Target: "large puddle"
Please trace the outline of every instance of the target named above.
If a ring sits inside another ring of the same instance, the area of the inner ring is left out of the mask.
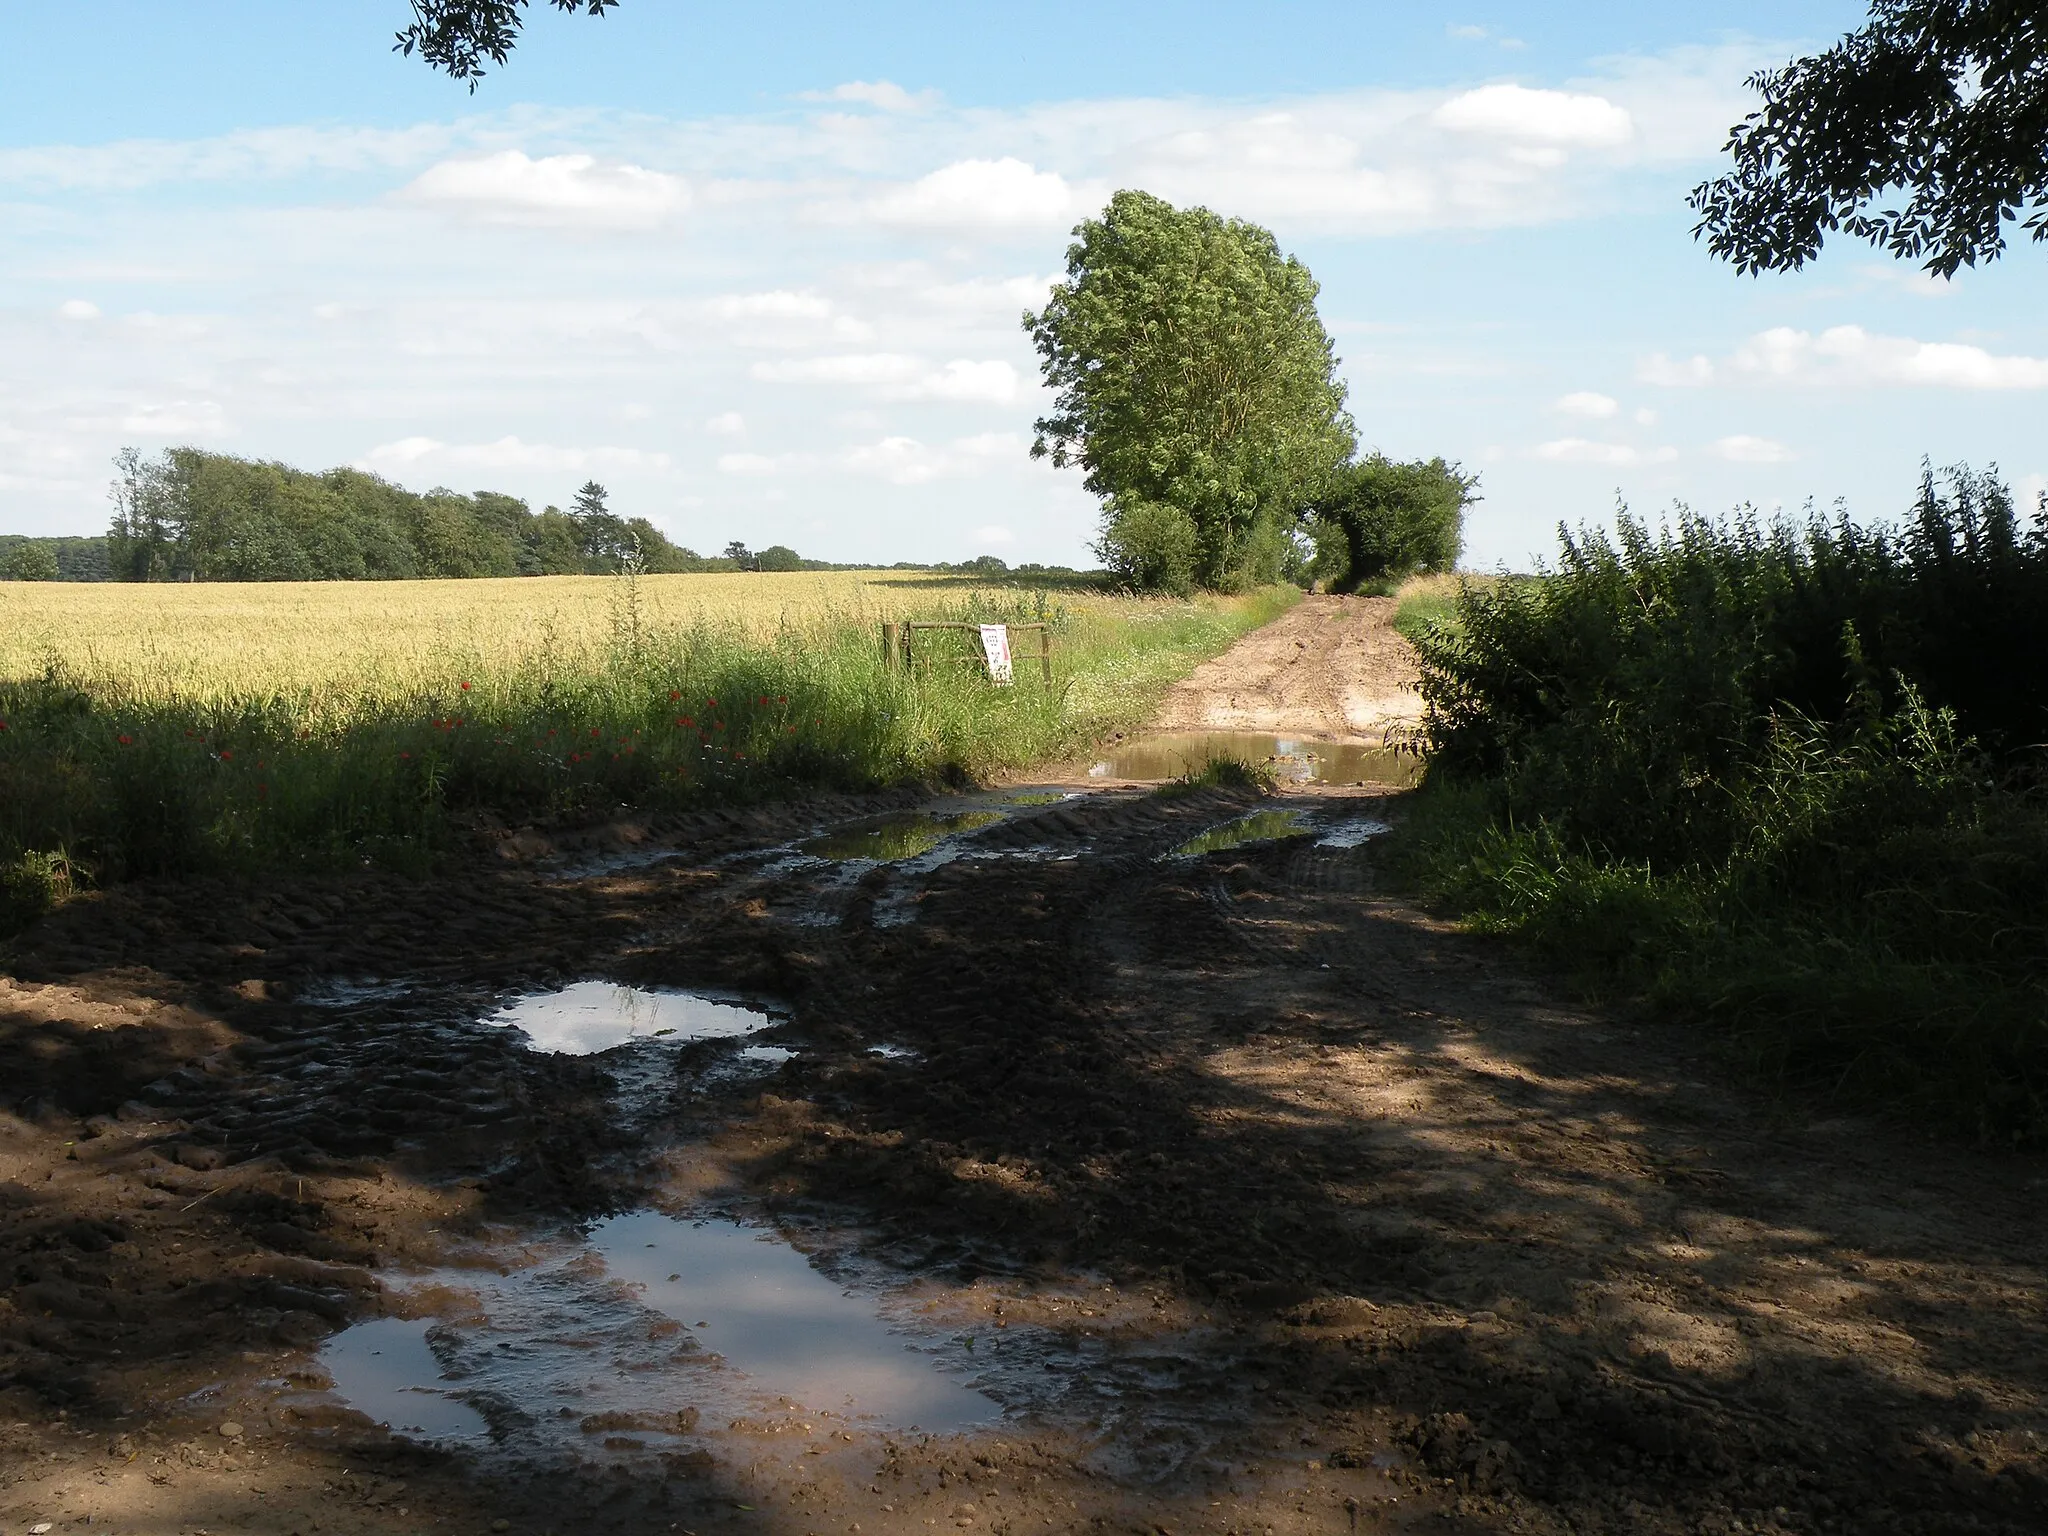
[[[1212,852],[1245,844],[1306,835],[1310,830],[1304,817],[1297,811],[1273,810],[1253,814],[1210,829],[1173,849],[1170,857],[1196,857]]]
[[[526,996],[490,1017],[484,1022],[516,1028],[526,1035],[534,1049],[561,1054],[592,1054],[643,1040],[683,1041],[734,1037],[750,1034],[774,1022],[774,1016],[764,1008],[682,991],[649,990],[600,981],[583,981],[553,992]]]
[[[337,1397],[395,1431],[422,1440],[570,1441],[614,1451],[664,1447],[740,1416],[798,1411],[882,1427],[952,1433],[997,1419],[1002,1408],[970,1383],[971,1353],[957,1366],[939,1356],[973,1349],[903,1319],[903,1304],[833,1281],[777,1235],[724,1219],[683,1220],[644,1210],[602,1221],[583,1241],[528,1248],[527,1266],[502,1272],[450,1268],[419,1278],[416,1294],[442,1314],[438,1320],[380,1319],[355,1325],[332,1338],[320,1357]]]
[[[1255,733],[1220,732],[1151,735],[1126,741],[1089,769],[1090,777],[1162,782],[1200,771],[1208,762],[1233,759],[1269,769],[1281,783],[1413,785],[1421,777],[1421,760],[1413,754],[1388,748]]]
[[[987,826],[1003,818],[997,811],[973,811],[948,815],[908,813],[884,817],[817,837],[800,844],[801,851],[814,857],[836,861],[892,862],[914,858],[933,849],[946,838]]]

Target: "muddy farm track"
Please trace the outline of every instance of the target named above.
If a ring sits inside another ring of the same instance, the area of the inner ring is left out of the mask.
[[[1114,787],[953,797],[947,838],[898,863],[805,857],[798,843],[925,804],[905,795],[676,819],[573,845],[529,837],[450,875],[128,887],[66,909],[15,941],[0,982],[0,1523],[9,1532],[1155,1532],[2039,1532],[2048,1528],[2048,1315],[2043,1315],[2042,1168],[1766,1103],[1680,1038],[1568,1007],[1488,941],[1455,932],[1382,887],[1371,832],[1399,801],[1368,786],[1286,794],[1299,834],[1174,856],[1191,837],[1273,804],[1246,793]],[[742,1033],[677,1031],[582,1055],[537,1050],[489,1018],[510,1000],[593,980],[755,1006]],[[784,1278],[672,1303],[694,1245],[717,1241],[785,1266]],[[418,1430],[350,1388],[410,1350],[436,1379]],[[811,1285],[842,1320],[822,1334],[768,1301]],[[1324,603],[1283,623],[1383,625],[1384,613]],[[886,1343],[832,1374],[864,1328]]]

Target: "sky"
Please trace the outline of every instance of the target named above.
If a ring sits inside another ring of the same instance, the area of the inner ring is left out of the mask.
[[[0,532],[103,532],[113,454],[183,444],[313,468],[353,463],[415,488],[491,489],[562,505],[587,478],[691,548],[783,543],[817,559],[1089,562],[1099,512],[1078,474],[1029,459],[1033,420],[1049,405],[1020,319],[1061,275],[1071,229],[1124,186],[1264,224],[1315,273],[1363,447],[1405,458],[1443,455],[1481,476],[1464,563],[1526,570],[1555,550],[1556,530],[1634,511],[1845,508],[1862,521],[1900,516],[1923,461],[1997,464],[2025,498],[2048,486],[2048,252],[2031,245],[1948,284],[1847,241],[1800,274],[1740,277],[1693,241],[1686,191],[1718,170],[1727,129],[1753,105],[1744,78],[1850,30],[1865,7],[1839,3],[1386,5],[1377,3],[799,4],[626,0],[601,20],[536,12],[517,53],[474,92],[390,51],[404,0],[0,0]]]

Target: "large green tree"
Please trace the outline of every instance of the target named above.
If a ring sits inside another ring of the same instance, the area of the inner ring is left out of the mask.
[[[1232,587],[1277,576],[1294,520],[1351,452],[1355,442],[1330,340],[1316,313],[1317,285],[1304,264],[1281,253],[1270,231],[1199,208],[1182,210],[1148,193],[1118,191],[1101,216],[1079,225],[1061,281],[1042,311],[1024,316],[1055,398],[1053,412],[1038,421],[1032,455],[1084,468],[1087,488],[1105,500],[1102,553],[1112,565],[1142,585]]]
[[[1818,254],[1827,237],[1841,231],[1944,275],[2002,254],[2011,226],[2048,240],[2048,4],[2040,0],[1876,0],[1866,24],[1826,51],[1751,77],[1764,105],[1731,130],[1732,171],[1695,189],[1690,201],[1701,217],[1696,230],[1714,253],[1748,272],[1797,269]]]
[[[1478,477],[1441,458],[1402,463],[1376,452],[1337,471],[1310,510],[1318,546],[1317,568],[1329,578],[1331,590],[1347,592],[1389,583],[1417,572],[1448,572],[1454,569],[1462,547],[1464,514],[1476,497]]]

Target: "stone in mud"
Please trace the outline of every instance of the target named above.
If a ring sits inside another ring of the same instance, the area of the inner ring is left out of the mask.
[[[178,1164],[195,1171],[216,1171],[227,1163],[226,1154],[219,1148],[186,1143],[177,1145],[171,1151],[171,1155]]]

